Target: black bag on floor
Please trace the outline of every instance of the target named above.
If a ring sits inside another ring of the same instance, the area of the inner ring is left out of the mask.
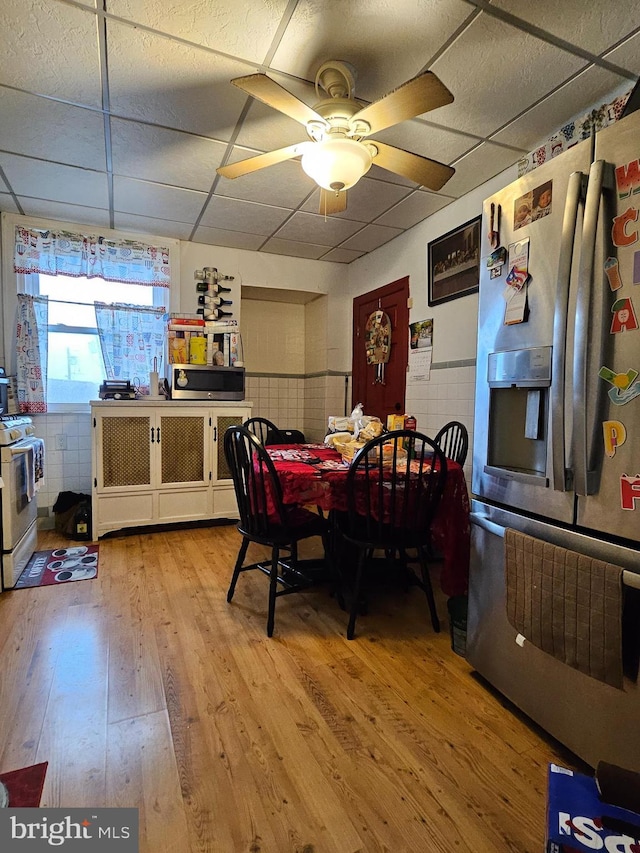
[[[75,538],[75,517],[80,507],[84,502],[90,506],[91,499],[90,495],[68,491],[64,491],[59,494],[53,507],[53,511],[55,515],[55,530],[60,533],[70,538]]]

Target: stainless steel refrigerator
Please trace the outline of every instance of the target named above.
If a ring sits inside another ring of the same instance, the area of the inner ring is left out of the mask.
[[[542,727],[593,767],[602,759],[640,772],[640,692],[633,670],[637,632],[629,623],[640,594],[640,214],[640,111],[626,117],[527,174],[484,202],[483,211],[472,486],[472,554],[470,571],[467,658],[476,671]],[[621,567],[626,665],[623,688],[610,686],[543,651],[516,631],[506,613],[504,535],[509,528],[563,549]]]

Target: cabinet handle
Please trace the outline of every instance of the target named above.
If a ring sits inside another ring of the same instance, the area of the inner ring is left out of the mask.
[[[157,429],[156,435],[156,439],[157,443],[160,443],[160,426],[158,426]]]
[[[151,443],[154,443],[154,439],[155,429],[154,427],[151,427]]]
[[[214,426],[214,442],[217,441],[217,426]]]

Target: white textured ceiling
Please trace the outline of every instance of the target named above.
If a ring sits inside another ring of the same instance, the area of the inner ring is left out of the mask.
[[[0,7],[0,210],[237,248],[347,263],[388,241],[517,161],[570,119],[624,87],[632,88],[640,72],[640,0],[300,0],[2,0]],[[216,176],[218,166],[306,139],[302,125],[247,96],[229,82],[231,78],[264,71],[311,106],[317,101],[313,85],[317,68],[328,59],[347,60],[357,69],[356,96],[372,102],[427,68],[435,72],[455,96],[453,103],[375,135],[382,141],[452,165],[457,174],[436,194],[375,166],[348,194],[348,210],[327,218],[318,215],[318,190],[294,159],[233,180]]]

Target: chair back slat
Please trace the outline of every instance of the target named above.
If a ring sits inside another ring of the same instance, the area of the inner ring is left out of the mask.
[[[286,443],[277,426],[272,422],[265,418],[256,416],[248,419],[242,425],[257,437],[262,445],[273,444]]]
[[[347,488],[349,527],[347,535],[369,542],[371,547],[412,548],[429,542],[431,522],[437,510],[444,490],[447,468],[445,455],[432,439],[413,430],[401,430],[384,434],[366,444],[355,456],[347,476]]]
[[[447,458],[452,459],[463,467],[466,460],[468,449],[468,432],[464,424],[458,421],[450,421],[442,427],[435,437],[434,441],[442,450]]]
[[[224,452],[233,480],[240,518],[240,530],[253,537],[266,539],[271,536],[275,527],[286,528],[286,520],[282,500],[282,489],[273,463],[260,440],[245,426],[230,426],[224,435]]]

